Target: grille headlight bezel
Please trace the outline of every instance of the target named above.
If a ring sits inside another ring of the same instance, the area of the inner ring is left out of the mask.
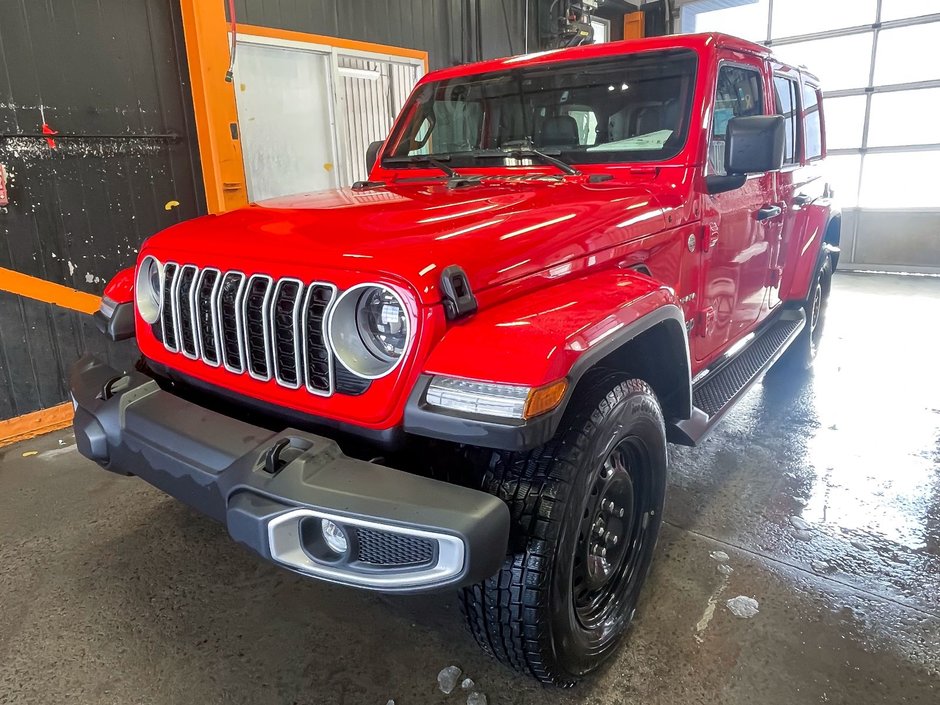
[[[141,260],[135,278],[135,305],[140,316],[148,325],[153,325],[159,321],[162,312],[163,300],[163,289],[165,273],[165,265],[152,255],[148,255]]]
[[[414,338],[413,322],[401,295],[389,286],[373,282],[363,282],[343,291],[330,309],[327,329],[330,345],[338,361],[353,374],[363,379],[376,380],[387,376],[396,370],[407,357]],[[378,290],[391,296],[402,312],[405,341],[400,354],[395,357],[388,355],[378,356],[374,345],[367,343],[368,337],[376,338],[382,331],[363,331],[362,327],[367,322],[361,310],[372,290]]]

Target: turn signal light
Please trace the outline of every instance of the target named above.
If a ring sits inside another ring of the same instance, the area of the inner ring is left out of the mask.
[[[526,420],[543,414],[553,410],[560,404],[564,397],[568,384],[567,379],[562,379],[548,385],[530,390],[526,402],[523,415]]]
[[[568,384],[565,378],[541,387],[534,388],[526,386],[477,381],[458,378],[437,376],[432,379],[426,394],[426,402],[431,406],[447,409],[474,416],[488,416],[506,419],[527,420],[555,409],[563,400]]]

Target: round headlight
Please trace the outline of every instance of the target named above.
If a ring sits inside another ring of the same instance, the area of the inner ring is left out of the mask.
[[[385,376],[395,369],[404,357],[410,342],[410,329],[409,320],[403,301],[392,289],[379,284],[362,284],[349,289],[342,294],[331,310],[328,328],[331,345],[339,361],[354,374],[367,379],[375,379]]]
[[[137,308],[143,320],[149,324],[157,323],[161,310],[164,269],[163,265],[153,256],[148,256],[143,259],[138,269],[135,284],[135,296]]]

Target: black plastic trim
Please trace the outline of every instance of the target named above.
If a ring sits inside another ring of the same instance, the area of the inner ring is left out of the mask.
[[[110,318],[99,310],[92,315],[98,330],[114,341],[124,340],[135,337],[136,331],[136,326],[133,303],[128,302],[116,304]]]
[[[695,406],[689,419],[667,424],[667,439],[671,442],[691,446],[699,445],[717,425],[727,412],[736,405],[737,401],[762,379],[767,370],[776,362],[797,338],[805,323],[805,314],[801,308],[791,307],[781,307],[778,312],[759,327],[754,338],[738,352],[718,362],[708,375],[695,385],[695,389],[711,380],[724,369],[736,363],[745,353],[777,324],[784,320],[798,321],[798,325],[790,332],[786,339],[769,358],[765,360],[745,385],[737,390],[714,415],[710,416],[703,410]]]
[[[675,320],[685,336],[685,325],[681,310],[675,304],[667,304],[628,325],[581,356],[572,367],[567,377],[569,383],[566,395],[561,404],[553,411],[525,422],[498,421],[486,416],[460,414],[432,407],[425,402],[425,394],[431,379],[431,375],[422,375],[411,392],[404,414],[404,430],[408,433],[459,443],[503,450],[529,450],[545,443],[554,436],[580,379],[603,359],[651,328],[666,321]],[[691,379],[687,338],[684,345],[685,361],[685,373],[689,381],[679,400],[681,412],[691,414]]]
[[[165,365],[146,359],[146,365],[160,384],[169,391],[200,406],[228,415],[249,416],[260,425],[271,429],[292,426],[316,433],[325,432],[337,432],[345,436],[368,442],[387,450],[400,448],[405,440],[403,431],[399,426],[381,430],[374,430],[348,424],[328,418],[308,414],[239,394],[183,374]]]
[[[73,365],[70,374],[70,391],[76,406],[74,426],[79,452],[115,473],[135,475],[226,525],[232,537],[267,559],[271,559],[266,528],[271,517],[301,507],[336,515],[455,536],[463,542],[466,556],[460,574],[430,585],[381,588],[387,592],[419,593],[474,584],[496,573],[504,559],[508,541],[510,517],[506,504],[490,494],[345,456],[334,440],[291,428],[275,432],[198,406],[160,388],[154,380],[139,372],[120,373],[88,354]],[[127,379],[127,384],[113,385],[109,399],[100,393],[114,378]],[[356,581],[336,580],[355,586]],[[288,445],[299,452],[287,453]]]

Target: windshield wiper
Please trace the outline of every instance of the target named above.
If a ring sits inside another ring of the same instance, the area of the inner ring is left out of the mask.
[[[507,142],[499,148],[488,150],[479,150],[472,153],[472,157],[493,158],[501,158],[510,157],[514,159],[520,159],[531,158],[536,159],[544,164],[550,165],[569,175],[580,175],[581,172],[568,163],[560,159],[549,155],[536,149],[528,140],[517,142]]]
[[[442,162],[442,160],[450,160],[449,156],[437,158],[432,157],[428,155],[412,155],[410,156],[402,156],[388,157],[383,160],[383,164],[403,164],[428,165],[438,169],[445,173],[450,178],[460,178],[460,174]]]

